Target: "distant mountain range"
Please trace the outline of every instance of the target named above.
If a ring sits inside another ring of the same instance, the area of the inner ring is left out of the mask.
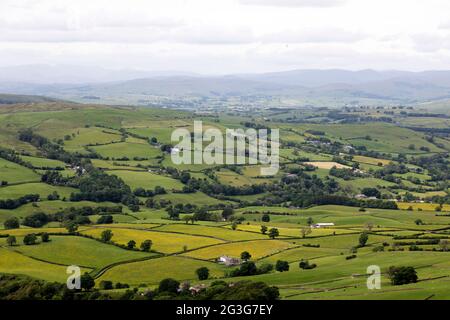
[[[359,71],[337,70],[297,70],[257,74],[239,74],[215,76],[208,76],[182,72],[151,72],[131,70],[108,70],[100,68],[65,66],[28,66],[0,68],[0,92],[5,93],[28,94],[90,102],[90,100],[127,101],[134,104],[145,101],[147,97],[159,97],[180,98],[188,96],[209,98],[239,96],[257,96],[286,97],[306,99],[314,99],[327,98],[337,102],[360,101],[383,101],[391,103],[418,103],[450,99],[450,71],[428,71],[420,72],[363,70]]]

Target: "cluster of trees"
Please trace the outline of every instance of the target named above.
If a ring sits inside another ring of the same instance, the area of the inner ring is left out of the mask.
[[[329,174],[332,176],[346,180],[350,180],[356,178],[364,177],[366,175],[363,173],[349,168],[345,168],[339,169],[335,166],[330,169]]]
[[[180,283],[179,281],[170,278],[161,280],[156,289],[143,291],[145,293],[140,293],[137,288],[129,289],[125,293],[118,295],[105,292],[114,288],[118,289],[129,288],[129,285],[118,283],[114,284],[110,281],[103,281],[98,285],[102,291],[95,289],[95,281],[87,272],[81,276],[81,290],[72,290],[68,289],[66,284],[31,279],[25,276],[5,275],[0,275],[0,300],[110,300],[114,299],[125,300],[170,300],[174,299],[179,300],[250,300],[271,301],[279,299],[279,291],[277,287],[269,286],[263,282],[243,281],[229,284],[224,281],[213,281],[210,286],[202,288],[194,292],[190,290],[191,286],[189,282]]]
[[[59,160],[66,163],[74,165],[76,164],[80,164],[81,158],[98,158],[98,155],[92,153],[83,155],[79,153],[70,153],[64,150],[62,146],[58,144],[52,142],[46,138],[35,133],[30,129],[25,129],[20,131],[18,136],[19,140],[29,143],[34,146],[41,151],[46,158]]]
[[[0,200],[0,209],[4,209],[11,210],[15,209],[25,204],[39,201],[41,195],[37,194],[28,194],[16,199],[12,199]]]
[[[121,179],[114,175],[109,175],[95,168],[89,168],[88,174],[77,177],[77,184],[80,191],[79,193],[72,193],[70,197],[70,201],[85,201],[83,200],[98,202],[103,202],[108,201],[118,203],[122,203],[129,206],[134,205],[139,205],[139,201],[136,196],[133,195],[129,186]]]
[[[388,209],[397,210],[398,208],[396,201],[384,201],[379,199],[367,200],[361,200],[339,195],[303,195],[293,201],[292,204],[299,207],[309,207],[315,205],[340,205],[358,207],[375,208],[384,209]]]
[[[263,264],[259,267],[257,267],[255,263],[252,261],[245,261],[237,268],[229,272],[228,272],[227,276],[232,277],[245,276],[249,276],[268,273],[272,271],[274,268],[273,264],[267,263]]]
[[[160,186],[156,186],[154,190],[147,190],[141,187],[137,188],[133,191],[133,194],[138,197],[152,197],[156,195],[165,194],[167,193],[165,189],[166,188],[164,188]]]

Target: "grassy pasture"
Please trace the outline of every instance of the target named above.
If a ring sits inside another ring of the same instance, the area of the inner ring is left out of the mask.
[[[22,245],[15,247],[16,250],[28,256],[34,257],[49,262],[66,265],[78,265],[93,268],[100,268],[107,265],[118,262],[147,257],[153,255],[150,253],[139,252],[122,249],[118,247],[98,242],[98,241],[81,237],[69,236],[51,236],[51,241],[46,243],[40,243],[37,245],[28,246]]]
[[[6,181],[10,184],[18,183],[31,182],[36,182],[40,181],[40,176],[34,172],[30,169],[4,159],[0,158],[0,180]]]
[[[60,198],[69,198],[71,193],[76,192],[78,190],[73,188],[67,187],[58,187],[50,185],[43,183],[24,183],[26,184],[14,185],[8,186],[0,188],[0,199],[13,199],[18,198],[27,194],[39,194],[44,201],[48,195],[49,195],[56,191],[60,196]]]
[[[27,156],[21,156],[22,160],[26,162],[30,163],[36,168],[50,168],[61,167],[63,168],[67,166],[64,162],[57,160],[50,159],[37,157]]]
[[[67,278],[66,267],[64,266],[48,263],[36,260],[25,256],[5,248],[0,248],[0,273],[11,273],[25,275],[35,278],[51,281],[55,281],[65,283]],[[82,268],[82,272],[90,271],[90,269]]]
[[[323,131],[330,137],[342,137],[342,139],[358,146],[365,146],[370,150],[391,153],[425,153],[418,148],[422,146],[430,148],[430,152],[442,152],[443,150],[438,148],[430,143],[423,139],[424,135],[420,133],[408,129],[385,123],[371,123],[369,132],[366,124],[346,124],[322,125],[306,124],[301,129],[311,129]],[[408,145],[413,144],[417,147],[416,150],[409,150]],[[364,139],[368,134],[372,140]]]
[[[174,253],[183,251],[183,246],[186,245],[188,250],[204,246],[221,243],[224,241],[207,237],[195,236],[184,234],[167,233],[154,231],[119,228],[111,228],[113,234],[112,241],[121,244],[126,244],[131,240],[135,240],[138,246],[145,240],[152,240],[153,244],[152,249],[159,252],[166,253]],[[98,228],[92,228],[82,231],[82,233],[96,238],[100,238],[101,233],[109,227]]]
[[[142,283],[153,284],[157,284],[161,280],[169,277],[180,281],[183,280],[195,280],[197,277],[195,273],[195,270],[201,267],[207,267],[210,271],[210,277],[222,277],[224,274],[225,267],[215,263],[191,259],[183,257],[173,256],[154,259],[152,259],[140,262],[129,263],[116,266],[106,271],[97,281],[108,280],[115,282],[130,283],[128,284],[137,285]]]
[[[109,157],[110,159],[114,159],[126,157],[133,159],[134,157],[149,158],[154,158],[157,156],[161,155],[160,149],[149,145],[148,144],[127,142],[122,142],[118,143],[114,143],[105,145],[97,146],[91,148],[104,157]]]
[[[34,213],[40,212],[51,213],[55,213],[71,207],[80,207],[89,206],[93,207],[104,206],[117,206],[117,204],[112,203],[108,202],[100,203],[96,203],[88,201],[72,202],[58,200],[54,201],[43,201],[36,203],[35,207],[32,203],[21,206],[14,210],[10,210],[0,209],[0,224],[9,217],[14,216],[19,218],[23,218]]]
[[[174,204],[182,203],[184,204],[188,203],[195,204],[199,206],[206,205],[213,205],[221,203],[229,203],[229,201],[224,201],[216,199],[205,194],[199,191],[193,193],[183,194],[185,193],[169,193],[153,197],[158,200],[163,199],[170,200]]]

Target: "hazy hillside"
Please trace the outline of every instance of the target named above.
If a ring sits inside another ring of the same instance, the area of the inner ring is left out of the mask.
[[[185,74],[155,73],[128,71],[110,71],[96,68],[89,70],[83,68],[79,70],[63,67],[60,71],[55,67],[49,69],[33,67],[26,78],[24,70],[9,78],[7,72],[0,75],[0,92],[33,95],[42,95],[81,102],[111,103],[116,104],[145,104],[163,99],[183,99],[190,96],[199,99],[226,99],[230,97],[288,98],[314,105],[316,100],[322,100],[325,105],[332,104],[337,106],[349,103],[398,103],[413,104],[450,99],[450,71],[431,71],[419,72],[362,70],[358,71],[336,70],[298,70],[259,74],[247,74],[219,76],[205,76]],[[39,81],[32,82],[37,76],[45,71],[49,71],[49,75],[42,75]],[[59,74],[63,80],[57,81]],[[71,79],[73,83],[67,83],[67,79]],[[82,70],[83,76],[78,72]]]
[[[57,99],[42,96],[26,95],[4,94],[0,94],[0,105],[3,104],[10,104],[31,103],[53,102],[55,102],[59,100]]]

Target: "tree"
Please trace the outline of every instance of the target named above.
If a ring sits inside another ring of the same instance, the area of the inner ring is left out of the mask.
[[[409,267],[403,266],[399,267],[391,266],[388,270],[388,277],[390,278],[392,285],[400,285],[412,283],[416,283],[418,279],[417,273],[414,268],[415,267]]]
[[[65,224],[65,227],[69,233],[75,233],[78,229],[78,225],[75,223],[71,221],[70,221]]]
[[[264,222],[270,222],[270,215],[268,214],[263,214],[262,218],[260,219]]]
[[[23,243],[26,245],[32,245],[36,244],[37,238],[35,234],[28,234],[24,236]]]
[[[113,289],[113,285],[112,281],[104,280],[102,280],[99,284],[100,289],[103,290],[109,290]]]
[[[305,226],[300,229],[300,230],[302,237],[302,238],[306,238],[306,236],[312,232],[312,230],[310,226]]]
[[[184,215],[182,219],[184,220],[187,225],[191,220],[192,218],[192,215]]]
[[[234,210],[230,207],[225,207],[227,208],[223,209],[222,213],[222,217],[226,220],[227,220],[234,214]]]
[[[287,261],[279,260],[276,262],[275,269],[280,272],[288,271],[289,269],[289,263]]]
[[[236,230],[237,228],[237,223],[235,222],[233,222],[231,226],[232,230]]]
[[[105,242],[109,242],[113,236],[113,234],[111,230],[109,229],[105,230],[101,233],[101,241]]]
[[[299,268],[306,270],[315,268],[316,266],[316,264],[310,264],[308,260],[304,260],[302,259],[299,263]]]
[[[4,222],[4,228],[7,229],[16,229],[20,227],[20,223],[18,218],[16,217],[12,217],[8,219]]]
[[[449,247],[449,241],[446,239],[441,239],[439,243],[440,248],[445,252],[448,251]]]
[[[367,222],[365,225],[365,229],[369,231],[369,232],[372,231],[372,230],[374,226],[374,224],[370,222]]]
[[[201,267],[196,270],[196,273],[199,280],[207,280],[209,276],[209,269],[205,267]]]
[[[97,224],[109,224],[113,223],[113,216],[111,215],[102,215],[102,217],[101,215],[97,221]]]
[[[306,222],[308,226],[309,225],[312,225],[313,224],[313,220],[312,217],[309,217]]]
[[[381,193],[377,188],[373,188],[367,187],[362,189],[361,193],[368,197],[374,197],[379,198],[381,197]]]
[[[261,228],[261,232],[262,234],[266,234],[266,233],[268,229],[266,226],[262,225]]]
[[[153,242],[152,244],[152,240],[146,240],[142,242],[140,246],[140,249],[145,252],[149,252],[151,249]]]
[[[231,272],[231,276],[247,276],[256,275],[258,272],[258,268],[257,268],[255,263],[251,261],[247,261],[243,263],[242,263],[239,269],[235,269],[235,270]]]
[[[162,280],[161,280],[159,284],[158,291],[159,293],[164,292],[172,293],[176,294],[181,283],[176,280],[171,278],[167,278]]]
[[[127,244],[127,248],[130,249],[130,250],[135,248],[136,246],[136,242],[134,240],[130,240]]]
[[[6,241],[9,246],[14,246],[17,242],[16,237],[11,235],[6,239]]]
[[[251,254],[247,251],[243,251],[245,252],[242,252],[240,256],[241,258],[241,260],[246,261],[250,260],[251,256]]]
[[[45,232],[41,234],[41,238],[42,242],[48,242],[50,241],[50,237],[48,233]]]
[[[274,239],[279,236],[279,232],[277,228],[271,228],[269,231],[269,237],[272,239]]]
[[[415,222],[416,225],[423,225],[424,224],[422,220],[420,219],[416,219]]]
[[[89,291],[91,289],[95,286],[95,282],[91,275],[87,273],[84,273],[80,278],[81,288],[85,290],[85,291]]]
[[[362,247],[364,247],[366,244],[368,240],[368,234],[365,232],[361,233],[361,234],[359,238],[359,245]]]

